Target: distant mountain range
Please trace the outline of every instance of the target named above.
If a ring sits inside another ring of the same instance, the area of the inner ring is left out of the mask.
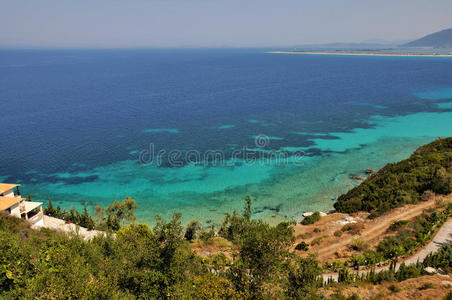
[[[452,47],[452,28],[444,30],[443,30],[426,36],[417,40],[408,43],[403,45],[405,47]]]

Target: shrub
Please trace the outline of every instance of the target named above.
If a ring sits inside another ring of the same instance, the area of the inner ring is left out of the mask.
[[[440,268],[445,271],[450,271],[452,267],[452,245],[448,244],[447,244],[443,246],[436,252],[427,256],[422,263],[423,267],[432,267],[436,269]]]
[[[377,273],[376,274],[371,272],[368,280],[373,283],[376,284],[378,284],[384,281],[389,282],[395,281],[396,280],[395,276],[394,271],[390,270],[384,270]]]
[[[64,220],[67,222],[73,223],[82,227],[84,227],[90,230],[95,228],[95,223],[92,217],[88,214],[87,203],[84,203],[83,213],[80,213],[73,205],[68,213],[66,210],[61,211],[61,209],[58,205],[57,209],[54,208],[51,200],[49,197],[47,207],[43,208],[43,213],[46,215]]]
[[[378,263],[382,261],[383,261],[384,258],[382,254],[378,252],[372,250],[368,250],[366,251],[360,255],[354,255],[350,258],[349,263],[353,266],[374,266]]]
[[[313,224],[321,219],[321,217],[320,212],[314,212],[313,214],[304,218],[301,222],[302,225],[306,225]]]
[[[339,237],[341,237],[343,232],[341,230],[337,230],[334,232],[334,236]]]
[[[422,290],[423,290],[435,288],[434,287],[432,283],[425,283],[417,289]]]
[[[391,231],[395,231],[404,226],[408,224],[410,222],[406,220],[400,220],[398,221],[397,221],[393,223],[389,226],[389,230]]]
[[[316,259],[313,255],[309,255],[305,258],[300,258],[296,259],[294,265],[289,269],[288,280],[288,289],[287,294],[289,299],[318,299],[315,295],[315,290],[322,286],[323,281],[320,275],[322,270],[318,264]],[[262,299],[261,295],[256,299]],[[284,297],[285,300],[287,297]]]
[[[329,271],[337,272],[345,267],[344,263],[341,261],[335,261],[331,262],[325,262],[324,265],[324,269],[331,270]]]
[[[444,167],[441,167],[437,168],[434,174],[432,181],[432,191],[442,195],[450,194],[452,191],[452,177]]]
[[[342,227],[341,231],[346,232],[348,232],[353,235],[359,235],[364,228],[364,224],[360,223],[347,223]]]
[[[403,281],[407,279],[414,278],[421,276],[422,266],[412,265],[406,266],[403,262],[400,266],[399,270],[397,271],[396,276],[398,281]]]
[[[299,234],[297,235],[297,239],[306,239],[307,237],[308,236],[304,233]]]
[[[347,300],[359,300],[361,299],[358,294],[354,293],[349,297],[348,296]]]
[[[218,235],[230,241],[235,241],[239,236],[245,232],[250,221],[239,215],[234,211],[232,215],[226,214],[223,220],[223,222],[219,230]]]
[[[400,291],[400,288],[397,286],[393,284],[390,286],[389,285],[389,290],[394,293],[396,293]]]
[[[432,199],[435,195],[435,193],[430,190],[427,190],[422,193],[421,198],[420,200],[423,201],[428,201]]]
[[[303,241],[299,243],[298,243],[295,248],[295,250],[303,251],[307,251],[308,249],[308,244]]]
[[[443,196],[439,196],[441,197],[437,197],[435,200],[435,202],[436,206],[444,208],[447,208],[447,203],[446,205],[445,200]]]
[[[326,236],[321,236],[323,237],[319,237],[315,239],[311,242],[311,246],[318,245],[324,240],[326,239]]]
[[[201,223],[197,220],[191,220],[187,225],[184,237],[185,237],[186,240],[190,241],[196,238],[197,231],[198,232],[201,228]]]
[[[48,199],[48,205],[43,209],[43,213],[48,216],[54,217],[58,218],[57,213],[57,212],[53,206],[52,201],[49,197]],[[27,201],[31,201],[31,198],[28,194],[27,197]]]
[[[368,246],[368,242],[362,238],[354,238],[351,243],[351,247],[353,250],[360,251],[365,250]]]
[[[450,292],[446,295],[445,300],[452,300],[452,292]]]
[[[200,239],[205,242],[209,241],[211,238],[215,237],[215,231],[213,227],[210,230],[206,231],[202,231],[199,235],[199,239]]]

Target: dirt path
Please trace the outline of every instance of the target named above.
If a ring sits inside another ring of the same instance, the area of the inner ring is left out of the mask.
[[[409,258],[403,261],[407,265],[414,264],[418,261],[422,262],[427,255],[435,252],[445,244],[452,244],[452,218],[445,222],[430,243],[415,254]],[[337,282],[338,278],[338,273],[326,273],[322,275],[324,282],[327,282],[329,278]],[[387,266],[374,270],[378,272],[389,269],[389,266]],[[365,274],[369,270],[358,271],[359,275]],[[396,270],[399,268],[402,262],[401,262],[396,265]]]
[[[366,227],[361,234],[362,237],[368,241],[369,241],[378,237],[385,233],[389,226],[394,222],[398,220],[410,219],[415,217],[421,214],[426,209],[433,207],[436,203],[433,201],[429,201],[415,206],[406,206],[395,210],[376,219],[367,221],[365,222]],[[351,236],[347,237],[343,237],[339,243],[332,244],[328,246],[320,248],[318,252],[319,257],[325,257],[323,256],[331,257],[339,248],[346,247],[351,244],[352,240],[357,236]]]
[[[307,233],[311,232],[315,229],[322,229],[322,233],[312,234],[311,238],[297,240],[297,243],[303,240],[311,244],[314,239],[320,236],[327,236],[326,240],[316,245],[311,247],[309,253],[315,253],[320,261],[326,261],[335,258],[338,251],[347,251],[353,239],[358,237],[355,235],[349,235],[345,234],[339,237],[333,235],[334,231],[340,230],[343,225],[339,221],[347,215],[334,214],[323,218],[320,222],[309,226],[297,225],[295,228],[296,235],[302,233]],[[359,235],[364,239],[371,244],[376,244],[385,234],[389,226],[396,221],[401,220],[409,220],[422,214],[424,210],[435,207],[435,201],[431,200],[426,202],[422,202],[415,205],[407,205],[390,211],[382,216],[372,220],[364,219],[358,216],[354,219],[365,226]]]

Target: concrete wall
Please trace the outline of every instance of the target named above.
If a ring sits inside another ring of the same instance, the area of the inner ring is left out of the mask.
[[[21,217],[20,207],[20,203],[17,203],[10,208],[11,212],[11,215],[15,216],[19,218]]]
[[[7,197],[12,197],[16,196],[14,194],[14,190],[12,189],[8,191],[7,191],[2,194],[0,194],[0,196]]]

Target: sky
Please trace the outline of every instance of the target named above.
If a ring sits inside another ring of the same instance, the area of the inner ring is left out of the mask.
[[[246,0],[0,0],[0,47],[101,48],[231,47],[278,47],[341,42],[360,42],[372,40],[407,41],[418,38],[433,32],[452,27],[452,0],[446,0]]]

